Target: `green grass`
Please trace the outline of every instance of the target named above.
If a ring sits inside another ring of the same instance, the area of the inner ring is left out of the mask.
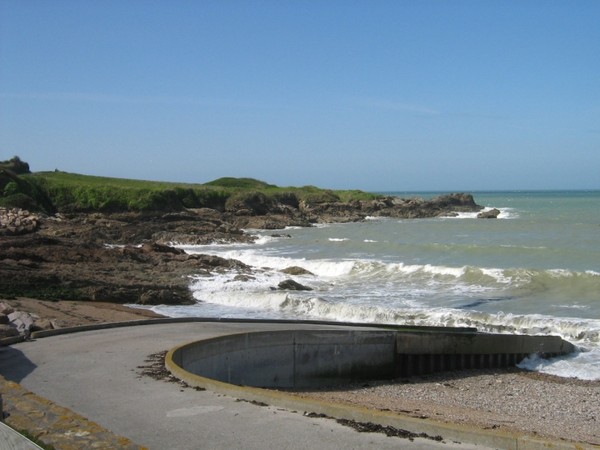
[[[91,176],[57,171],[53,172],[40,172],[24,176],[33,184],[38,186],[47,193],[57,210],[66,212],[79,211],[100,211],[105,212],[128,211],[176,211],[184,208],[198,208],[207,207],[219,209],[223,207],[230,194],[228,190],[222,188],[195,184],[174,183]]]
[[[222,178],[203,184],[178,183],[92,176],[58,171],[33,173],[19,176],[30,191],[41,192],[49,199],[54,209],[61,212],[68,212],[177,211],[186,208],[201,208],[205,207],[223,210],[229,205],[235,205],[260,202],[267,204],[278,202],[295,207],[302,201],[311,204],[342,201],[367,200],[381,197],[377,195],[357,190],[331,190],[318,188],[314,186],[294,187],[279,187],[262,181],[249,178]],[[22,189],[16,189],[14,183],[7,188],[9,195],[28,194]],[[14,197],[22,202],[24,198]],[[9,197],[5,194],[4,201]]]

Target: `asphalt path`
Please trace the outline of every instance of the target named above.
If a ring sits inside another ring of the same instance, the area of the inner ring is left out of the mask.
[[[306,417],[303,411],[292,411],[270,406],[261,406],[209,391],[200,391],[141,375],[141,366],[147,365],[148,356],[191,341],[241,332],[288,329],[331,329],[337,327],[312,325],[195,322],[187,323],[143,325],[75,333],[44,338],[0,348],[0,372],[5,378],[19,383],[27,389],[96,422],[110,430],[148,448],[157,450],[218,449],[402,449],[481,449],[486,447],[462,443],[440,442],[419,438],[412,441],[379,433],[360,433],[331,419]]]

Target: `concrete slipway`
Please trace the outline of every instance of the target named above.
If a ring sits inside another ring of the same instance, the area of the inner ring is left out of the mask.
[[[439,434],[446,438],[442,443],[420,438],[412,441],[376,433],[359,433],[330,419],[307,417],[303,412],[317,412],[336,417],[347,417],[355,420],[394,424],[401,428],[413,421],[361,409],[290,401],[286,396],[268,395],[261,397],[260,389],[234,387],[223,383],[214,383],[209,390],[200,391],[138,375],[148,355],[174,348],[188,342],[241,333],[286,330],[353,330],[352,326],[251,322],[206,322],[166,323],[157,321],[152,325],[93,330],[47,337],[0,348],[0,374],[31,391],[90,419],[113,432],[151,449],[293,449],[314,448],[327,449],[444,448],[578,448],[567,443],[552,443],[516,436],[423,422],[428,434]],[[262,398],[271,406],[261,406],[239,399],[258,400]]]

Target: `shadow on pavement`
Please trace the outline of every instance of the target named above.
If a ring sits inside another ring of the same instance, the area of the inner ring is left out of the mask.
[[[37,366],[30,361],[21,351],[9,346],[4,347],[0,347],[0,375],[9,380],[19,383],[29,374],[34,371]]]

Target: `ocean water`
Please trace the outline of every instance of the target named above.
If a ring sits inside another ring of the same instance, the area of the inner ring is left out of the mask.
[[[254,267],[252,279],[243,281],[230,274],[195,278],[189,280],[198,304],[191,306],[157,306],[153,310],[169,316],[207,316],[255,318],[291,318],[409,325],[470,326],[486,332],[558,335],[575,344],[579,352],[547,361],[531,357],[521,363],[522,367],[562,376],[600,380],[600,191],[568,191],[564,192],[474,192],[475,202],[488,208],[496,207],[502,212],[497,220],[476,219],[476,214],[462,214],[456,218],[414,219],[408,220],[373,218],[360,223],[322,225],[310,228],[291,228],[281,232],[291,237],[273,237],[274,231],[247,230],[260,237],[255,244],[238,245],[180,246],[190,253],[207,253],[240,260]],[[314,290],[287,292],[271,289],[286,278],[292,278]],[[290,277],[279,270],[295,265],[307,269],[311,274]],[[405,197],[414,196],[433,197],[435,193],[393,193]]]

